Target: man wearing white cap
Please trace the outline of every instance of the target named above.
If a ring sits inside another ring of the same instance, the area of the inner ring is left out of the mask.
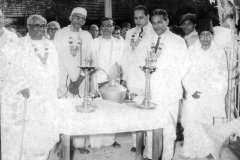
[[[84,25],[86,21],[87,13],[86,9],[81,7],[77,7],[73,9],[69,18],[71,24],[59,30],[55,35],[54,41],[59,55],[60,77],[60,87],[62,92],[61,96],[70,97],[82,97],[84,92],[84,83],[81,83],[83,77],[80,71],[80,66],[85,64],[85,60],[90,54],[91,48],[90,46],[93,40],[90,33],[81,29],[83,25]],[[84,144],[84,140],[80,138],[74,138],[74,146],[77,148],[81,148]]]
[[[79,66],[83,65],[87,56],[90,55],[90,45],[93,39],[89,32],[82,30],[81,27],[85,24],[86,20],[87,12],[85,8],[78,7],[73,9],[69,18],[71,22],[71,24],[66,27],[65,27],[58,31],[55,35],[54,41],[59,55],[60,65],[60,85],[62,89],[64,94],[68,96],[83,96],[83,93],[81,89],[83,85],[80,85],[80,92],[76,91],[68,90],[69,85],[71,82],[75,82],[79,79],[80,75],[80,71]]]

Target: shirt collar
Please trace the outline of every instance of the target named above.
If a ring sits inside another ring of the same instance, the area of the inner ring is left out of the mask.
[[[27,33],[24,38],[28,41],[32,41],[39,42],[45,40],[46,38],[44,35],[41,40],[32,40],[30,36],[29,37],[29,33]]]
[[[169,27],[167,27],[166,31],[160,35],[157,35],[154,30],[155,36],[156,37],[158,37],[156,38],[161,37],[161,39],[167,36],[170,32]]]
[[[198,34],[195,29],[191,32],[191,33],[185,36],[184,35],[184,39],[187,39],[193,36],[196,36]]]
[[[150,30],[148,29],[152,28],[152,24],[149,22],[144,26],[143,27],[144,32],[146,30]],[[135,27],[137,28],[135,29],[140,31],[141,27]]]
[[[103,38],[103,36],[102,36],[97,37],[105,40],[111,40],[115,38],[113,37],[112,35],[110,39]]]

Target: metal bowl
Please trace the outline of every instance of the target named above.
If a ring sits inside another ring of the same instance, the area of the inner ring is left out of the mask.
[[[103,99],[113,101],[119,103],[123,103],[124,100],[126,96],[127,90],[127,89],[118,83],[114,83],[110,82],[102,86],[99,90],[100,93]]]

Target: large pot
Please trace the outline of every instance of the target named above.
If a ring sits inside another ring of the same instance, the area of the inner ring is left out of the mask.
[[[123,103],[124,100],[126,96],[127,90],[127,89],[114,80],[111,80],[100,88],[99,87],[99,91],[103,99],[108,100],[115,101],[113,102]]]

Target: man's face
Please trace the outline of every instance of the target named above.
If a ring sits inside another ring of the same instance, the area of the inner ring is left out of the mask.
[[[43,20],[38,18],[39,19],[35,19],[32,24],[28,24],[28,28],[29,36],[33,39],[38,40],[42,39],[45,34],[46,30],[46,24]]]
[[[121,35],[125,40],[126,34],[129,29],[128,27],[123,27],[121,31]]]
[[[114,37],[120,39],[121,33],[120,29],[116,29],[118,30],[114,30],[113,35]]]
[[[193,22],[190,20],[185,20],[182,24],[181,26],[183,30],[185,35],[187,35],[194,31],[195,27],[195,23],[194,25]]]
[[[154,31],[159,35],[160,35],[166,31],[168,26],[168,20],[166,20],[162,17],[164,16],[158,15],[154,15],[156,16],[152,16],[151,20]]]
[[[84,15],[77,13],[73,13],[70,20],[73,27],[77,28],[81,28],[85,23],[86,21],[86,17]]]
[[[134,13],[134,21],[136,26],[142,28],[140,27],[144,27],[148,22],[149,16],[144,14],[144,11],[142,10],[135,10]]]
[[[209,31],[202,31],[199,36],[199,38],[202,48],[206,48],[210,47],[212,40],[213,36],[211,32]]]
[[[93,38],[97,38],[99,34],[99,29],[97,27],[93,27],[90,29],[90,33],[91,33]]]
[[[54,25],[50,25],[49,27],[48,25],[47,31],[48,35],[49,35],[51,40],[53,40],[56,33],[59,29],[58,27]]]
[[[107,20],[102,22],[102,27],[101,25],[102,29],[101,27],[102,31],[102,34],[106,36],[107,35],[111,35],[112,34],[114,29],[113,20]]]

